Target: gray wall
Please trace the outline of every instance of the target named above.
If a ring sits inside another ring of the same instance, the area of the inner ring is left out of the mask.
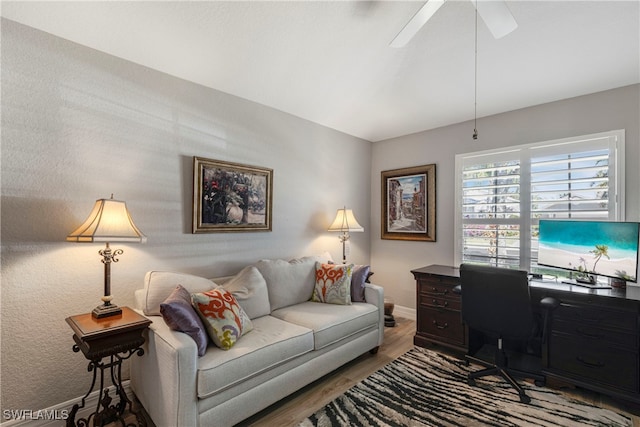
[[[374,144],[373,153],[371,190],[372,194],[371,216],[372,232],[371,260],[376,282],[385,287],[385,295],[392,297],[397,305],[416,309],[415,282],[409,270],[432,264],[454,265],[454,196],[455,184],[454,167],[456,154],[583,135],[618,129],[625,129],[626,152],[625,165],[626,200],[626,220],[640,221],[640,146],[639,142],[640,100],[640,84],[602,92],[478,119],[479,138],[475,142],[472,137],[474,122],[467,122],[380,142]],[[437,242],[410,242],[380,239],[380,211],[381,195],[380,172],[385,170],[436,163],[437,173]]]
[[[117,305],[132,306],[134,290],[141,287],[146,270],[176,270],[211,277],[235,273],[243,266],[262,258],[290,257],[329,251],[339,261],[342,250],[336,234],[325,231],[342,205],[352,208],[365,230],[369,230],[371,144],[281,112],[160,73],[2,19],[1,258],[1,409],[42,409],[83,395],[91,382],[83,355],[71,352],[72,334],[64,319],[71,315],[87,312],[101,302],[104,269],[97,253],[104,245],[67,243],[64,238],[87,217],[96,199],[111,196],[126,202],[138,227],[149,237],[147,245],[112,244],[125,252],[112,267],[112,291]],[[193,155],[274,169],[273,232],[191,235],[192,161]],[[350,261],[369,263],[369,233],[354,233]]]

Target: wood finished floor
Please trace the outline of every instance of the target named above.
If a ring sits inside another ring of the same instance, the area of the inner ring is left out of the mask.
[[[306,387],[244,422],[242,426],[262,427],[281,426],[294,426],[343,393],[348,389],[406,352],[413,348],[413,339],[416,329],[415,321],[396,317],[397,325],[392,328],[385,328],[385,340],[377,355],[365,354],[339,369]],[[630,408],[621,403],[599,394],[565,385],[549,383],[548,386],[558,390],[565,394],[598,406],[611,409],[629,416],[633,419],[634,427],[640,427],[640,409]],[[434,346],[432,350],[446,352],[445,348]]]
[[[413,338],[416,329],[414,321],[396,317],[396,326],[392,328],[385,328],[385,340],[377,355],[365,354],[328,375],[293,394],[243,422],[239,426],[263,427],[282,426],[294,426],[368,376],[413,348]],[[564,394],[597,406],[614,410],[632,418],[634,427],[640,427],[640,407],[634,407],[600,394],[558,383],[548,382],[547,386],[557,390]],[[446,352],[444,348],[431,346],[432,350]],[[148,426],[153,427],[153,423],[149,421]]]

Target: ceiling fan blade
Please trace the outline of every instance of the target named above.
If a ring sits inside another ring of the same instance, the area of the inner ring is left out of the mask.
[[[476,0],[474,4],[478,13],[481,17],[495,38],[498,39],[510,33],[516,29],[518,25],[510,11],[505,1],[501,0]]]
[[[390,44],[391,47],[397,48],[404,47],[426,23],[437,11],[445,2],[447,0],[428,0],[397,35]]]

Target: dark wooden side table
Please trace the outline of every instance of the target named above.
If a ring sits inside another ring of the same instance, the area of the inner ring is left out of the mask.
[[[120,315],[96,319],[89,313],[67,317],[66,321],[74,332],[73,338],[75,342],[72,348],[75,353],[81,351],[89,361],[87,370],[93,373],[93,379],[90,387],[80,403],[74,405],[67,420],[67,426],[103,426],[114,421],[118,421],[125,426],[123,415],[128,405],[130,413],[135,414],[138,425],[146,426],[146,422],[143,416],[134,410],[132,402],[126,395],[122,386],[121,372],[122,362],[135,354],[141,356],[145,353],[141,347],[145,341],[143,333],[148,327],[151,321],[127,307],[123,307]],[[96,410],[86,418],[75,419],[78,410],[85,406],[85,401],[96,385],[99,370],[100,372],[100,393]],[[115,394],[120,398],[117,403],[112,404],[113,400],[105,383],[105,370],[108,370],[112,383],[115,387]]]

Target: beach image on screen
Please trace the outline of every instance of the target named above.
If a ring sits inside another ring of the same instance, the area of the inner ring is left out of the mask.
[[[605,276],[621,278],[629,281],[636,282],[638,257],[638,223],[587,221],[564,221],[540,220],[538,264]]]

